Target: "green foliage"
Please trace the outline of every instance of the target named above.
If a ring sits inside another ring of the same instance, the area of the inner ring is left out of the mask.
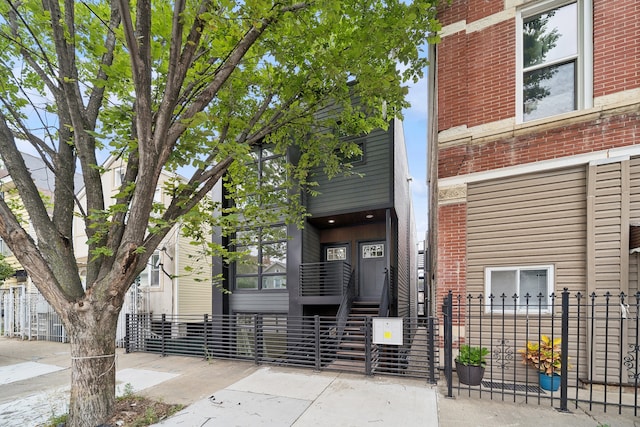
[[[0,281],[8,278],[14,275],[16,271],[15,268],[5,261],[5,256],[4,256],[0,254]]]
[[[522,356],[523,364],[528,364],[537,370],[548,375],[556,374],[560,374],[562,366],[561,357],[561,338],[559,337],[552,340],[548,335],[541,335],[539,342],[535,341],[529,341],[524,349],[519,350]]]
[[[133,397],[134,395],[134,389],[131,383],[127,383],[124,385],[124,389],[121,397],[119,398],[122,399],[128,399]]]
[[[486,364],[486,357],[489,353],[489,351],[486,347],[472,346],[462,344],[460,347],[458,356],[456,357],[456,361],[464,365],[476,366],[480,366],[484,367]]]
[[[47,420],[44,425],[44,427],[58,427],[62,425],[65,426],[68,419],[68,414],[62,414],[58,415],[52,414]]]

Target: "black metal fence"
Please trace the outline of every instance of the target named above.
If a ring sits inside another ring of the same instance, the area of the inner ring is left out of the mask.
[[[571,293],[566,290],[558,295],[517,298],[519,296],[447,295],[442,306],[444,323],[444,372],[447,383],[447,393],[450,398],[456,392],[485,398],[538,403],[547,402],[561,410],[580,407],[591,411],[597,408],[604,411],[612,410],[638,415],[638,394],[640,342],[640,293],[631,296],[607,293],[603,295]],[[454,373],[453,367],[458,347],[463,344],[489,349],[482,382],[477,386],[463,385]],[[554,377],[542,377],[536,368],[523,362],[527,344],[538,350],[546,339],[555,344],[544,357],[551,360],[556,368],[549,369],[558,375],[556,390],[547,390],[544,382]]]
[[[351,317],[341,337],[338,333],[335,317],[307,316],[301,317],[273,314],[244,314],[213,316],[185,316],[175,317],[163,315],[139,314],[126,316],[126,327],[125,348],[127,352],[143,351],[169,355],[179,355],[252,361],[257,364],[266,364],[307,367],[319,370],[336,370],[357,372],[369,375],[378,374],[400,375],[425,379],[433,384],[438,380],[437,325],[435,319],[401,319],[401,343],[388,344],[376,343],[373,317]],[[382,331],[383,339],[393,333],[397,335],[397,331]]]

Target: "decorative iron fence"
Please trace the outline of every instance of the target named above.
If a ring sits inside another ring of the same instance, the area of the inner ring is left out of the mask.
[[[447,295],[443,303],[444,333],[444,375],[447,381],[447,393],[450,398],[454,392],[473,394],[482,398],[518,399],[530,403],[548,402],[562,410],[580,406],[592,411],[596,406],[605,411],[615,409],[619,413],[631,411],[637,417],[640,397],[638,393],[640,342],[640,293],[630,297],[622,293],[618,295],[607,293],[603,295],[576,293],[572,294],[566,289],[558,295],[517,298],[519,296]],[[482,383],[476,386],[464,385],[453,374],[453,367],[458,347],[463,344],[489,349]],[[527,347],[538,365],[545,360],[550,361],[549,369],[556,377],[541,375],[537,368],[523,362]],[[546,342],[551,344],[544,353]]]
[[[273,314],[245,314],[210,316],[179,316],[137,314],[127,316],[125,346],[127,352],[145,351],[168,355],[174,354],[210,358],[249,360],[257,364],[265,364],[307,367],[319,370],[343,370],[371,375],[376,374],[400,375],[427,379],[434,384],[438,378],[438,357],[434,342],[437,329],[435,319],[402,319],[402,341],[400,345],[376,344],[373,335],[373,321],[371,317],[351,318],[341,340],[339,336],[335,317],[307,316],[301,317]]]

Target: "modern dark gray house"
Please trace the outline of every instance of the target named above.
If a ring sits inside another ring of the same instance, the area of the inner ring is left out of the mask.
[[[213,315],[241,315],[268,314],[273,318],[311,315],[336,316],[340,308],[350,311],[366,305],[370,314],[392,317],[415,316],[417,311],[417,251],[407,158],[401,120],[393,119],[387,130],[378,130],[352,140],[362,148],[362,157],[351,161],[354,175],[329,178],[319,172],[315,177],[320,194],[303,200],[309,215],[302,230],[294,225],[276,224],[253,239],[255,244],[247,248],[259,261],[257,266],[232,265],[227,268],[221,263],[214,267],[214,274],[223,274],[224,290],[213,291]],[[288,159],[264,149],[256,155],[257,170],[265,180],[272,179],[267,175]]]

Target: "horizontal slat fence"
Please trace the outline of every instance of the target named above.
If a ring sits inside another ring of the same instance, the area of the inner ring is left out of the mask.
[[[207,358],[216,358],[253,361],[257,364],[265,364],[311,368],[319,370],[333,370],[357,372],[365,374],[399,375],[426,379],[433,384],[438,380],[438,357],[435,345],[437,326],[435,319],[402,319],[402,345],[375,344],[372,333],[374,320],[370,317],[353,318],[349,320],[361,324],[360,330],[339,336],[335,317],[310,316],[298,317],[276,314],[252,314],[188,316],[171,317],[166,315],[132,314],[126,317],[125,348],[127,352],[143,351],[169,355],[175,354]]]

